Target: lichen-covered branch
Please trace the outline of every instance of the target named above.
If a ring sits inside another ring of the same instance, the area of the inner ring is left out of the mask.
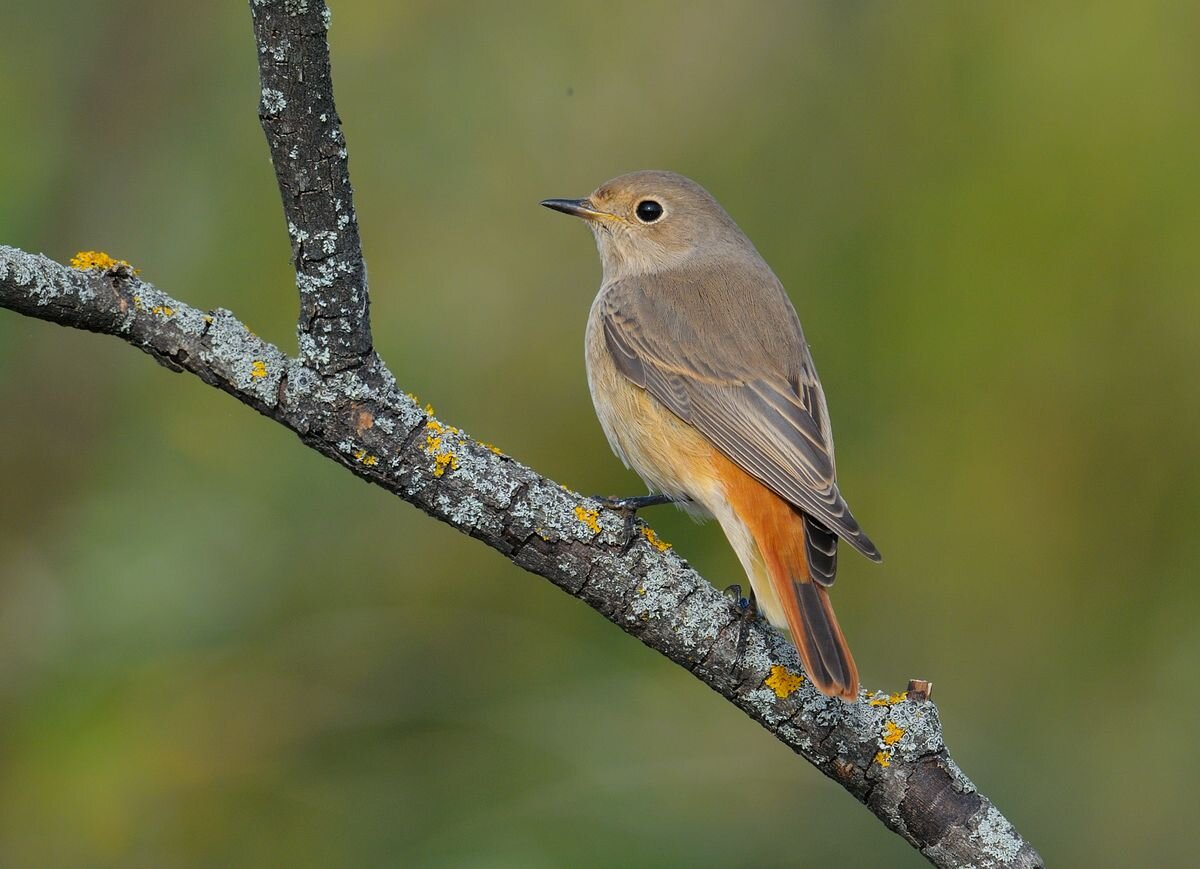
[[[517,564],[548,579],[695,675],[864,803],[937,866],[1040,867],[1038,855],[962,773],[947,753],[935,704],[902,695],[863,695],[854,705],[823,696],[803,677],[793,645],[761,622],[748,619],[639,520],[633,540],[625,540],[623,517],[561,486],[433,416],[385,376],[353,369],[325,377],[252,334],[228,311],[203,312],[164,294],[124,268],[80,271],[0,245],[0,306],[45,320],[122,338],[175,370],[187,370],[295,431],[304,443],[441,520],[488,544]]]
[[[316,129],[336,130],[325,40],[325,5],[317,0],[251,0],[264,83],[263,119],[292,235],[302,304],[300,356],[293,358],[253,335],[228,310],[200,311],[146,284],[129,266],[99,257],[82,258],[73,269],[39,256],[0,245],[0,306],[43,320],[119,337],[176,371],[188,371],[296,432],[304,444],[504,554],[509,560],[553,582],[703,681],[870,808],[881,820],[939,867],[1041,867],[1040,856],[955,765],[946,748],[936,707],[921,694],[862,694],[852,705],[823,696],[804,677],[793,645],[762,622],[748,618],[639,521],[632,539],[626,539],[623,517],[559,485],[435,417],[401,390],[370,347],[365,280],[340,138],[333,158]]]
[[[291,243],[300,299],[298,334],[300,356],[307,366],[325,375],[367,363],[372,353],[366,274],[348,169],[348,153],[334,102],[326,31],[331,20],[328,8],[317,0],[251,0],[250,6],[258,54],[261,89],[259,115],[275,169]]]

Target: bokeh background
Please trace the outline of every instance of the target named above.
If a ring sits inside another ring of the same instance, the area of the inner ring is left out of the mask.
[[[887,557],[881,568],[846,554],[835,599],[868,687],[897,691],[913,676],[933,679],[952,752],[1054,866],[1194,866],[1200,517],[1200,217],[1199,6],[1179,3],[406,3],[334,2],[331,44],[371,282],[376,343],[403,383],[450,421],[582,492],[637,493],[639,482],[611,456],[589,406],[580,341],[600,268],[586,229],[536,206],[543,196],[581,196],[609,176],[640,167],[674,168],[708,185],[753,239],[795,297],[831,400],[844,492]],[[546,583],[302,448],[292,435],[197,381],[167,372],[124,344],[0,312],[0,863],[11,866],[398,865],[440,867],[677,866],[919,866],[925,863],[846,795],[705,688]],[[258,121],[255,53],[245,3],[41,2],[7,7],[0,65],[0,241],[64,259],[85,248],[129,259],[164,290],[203,307],[228,306],[262,336],[293,349],[294,296],[280,206]],[[663,508],[649,517],[658,531],[720,586],[741,576],[721,533]]]

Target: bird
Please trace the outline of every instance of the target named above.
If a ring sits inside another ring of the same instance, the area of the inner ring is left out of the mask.
[[[875,563],[883,559],[855,520],[837,484],[830,418],[825,395],[797,314],[785,288],[746,235],[710,193],[691,179],[668,171],[642,170],[612,178],[583,199],[546,199],[540,205],[584,220],[594,233],[602,266],[601,286],[591,306],[584,339],[587,380],[599,422],[616,456],[643,479],[652,495],[609,500],[610,505],[631,510],[656,503],[675,502],[700,518],[716,518],[749,579],[755,606],[770,624],[789,631],[809,680],[821,693],[854,702],[860,685],[857,667],[828,596],[836,576],[838,544],[841,540]]]

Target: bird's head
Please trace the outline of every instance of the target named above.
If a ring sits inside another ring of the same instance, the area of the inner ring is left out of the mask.
[[[592,229],[597,241],[606,281],[623,277],[657,273],[687,265],[696,260],[713,261],[751,245],[727,213],[705,189],[690,179],[671,172],[647,170],[626,174],[605,182],[584,199],[548,199],[541,202],[543,206],[584,219]]]

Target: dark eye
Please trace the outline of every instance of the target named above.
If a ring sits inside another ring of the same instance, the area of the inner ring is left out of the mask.
[[[663,207],[659,202],[648,199],[638,203],[635,210],[636,215],[639,220],[644,223],[652,223],[656,221],[663,215],[664,211]]]

